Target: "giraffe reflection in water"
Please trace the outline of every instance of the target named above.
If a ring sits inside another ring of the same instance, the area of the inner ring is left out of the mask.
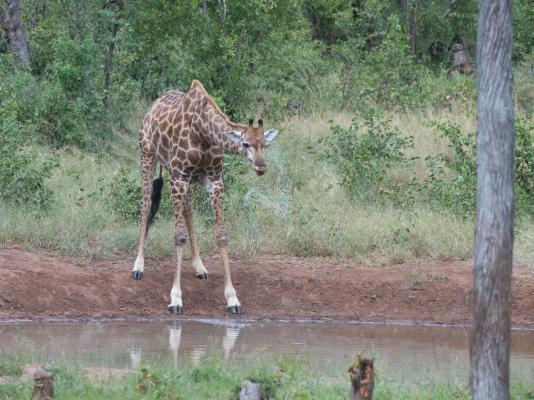
[[[168,325],[168,346],[174,368],[178,368],[180,350],[180,346],[182,339],[182,330],[184,329],[180,321],[174,321]],[[224,334],[221,345],[222,345],[223,355],[225,361],[229,360],[233,350],[236,344],[244,325],[236,323],[231,325],[226,325]],[[197,345],[188,345],[189,351],[188,357],[185,352],[188,350],[183,349],[182,355],[182,359],[187,359],[191,366],[195,366],[199,364],[206,355],[210,346],[204,342]],[[131,368],[136,369],[141,365],[143,361],[142,352],[138,344],[134,343],[130,349]],[[185,329],[187,330],[187,324]],[[189,337],[195,337],[194,335]],[[220,349],[221,347],[216,348]]]

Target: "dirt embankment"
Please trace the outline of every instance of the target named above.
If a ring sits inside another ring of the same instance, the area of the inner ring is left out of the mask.
[[[452,323],[470,323],[472,283],[471,263],[462,262],[438,262],[430,264],[406,264],[375,268],[331,259],[267,256],[248,261],[233,260],[231,267],[233,281],[242,305],[242,314],[234,318],[321,318],[326,317],[368,320],[410,320]],[[0,252],[0,319],[58,317],[62,318],[105,317],[171,317],[166,310],[174,273],[174,260],[146,260],[144,278],[139,281],[132,280],[129,273],[134,259],[110,258],[79,265],[67,258],[7,249]],[[197,280],[188,260],[182,270],[182,286],[185,317],[226,317],[222,265],[219,258],[207,258],[203,261],[210,273],[208,280]],[[514,272],[513,287],[513,325],[534,325],[534,273],[522,267]]]

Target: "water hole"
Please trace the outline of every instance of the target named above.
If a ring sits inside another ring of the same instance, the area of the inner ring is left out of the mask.
[[[135,369],[141,364],[156,365],[162,363],[195,365],[215,353],[227,363],[238,367],[255,364],[259,360],[272,364],[280,356],[294,355],[302,357],[309,362],[310,373],[317,376],[343,379],[356,354],[361,352],[374,358],[380,375],[389,379],[423,383],[452,383],[465,384],[468,380],[469,356],[468,346],[469,328],[459,327],[318,322],[251,321],[222,320],[181,320],[169,321],[15,322],[0,323],[0,353],[24,353],[47,364],[74,365],[85,368]],[[512,378],[527,382],[534,382],[534,331],[514,331],[512,335],[511,364]]]

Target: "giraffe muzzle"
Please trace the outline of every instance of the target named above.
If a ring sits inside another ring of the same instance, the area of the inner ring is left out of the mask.
[[[258,175],[260,176],[265,174],[267,171],[267,167],[258,167],[254,166],[254,169],[257,174]]]

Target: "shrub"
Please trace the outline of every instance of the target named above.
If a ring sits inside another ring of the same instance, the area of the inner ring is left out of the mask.
[[[477,171],[476,164],[476,135],[463,133],[459,126],[453,123],[432,122],[431,124],[440,136],[448,140],[448,152],[427,157],[427,178],[422,182],[413,180],[412,183],[416,189],[427,197],[452,210],[459,215],[472,216],[475,210],[476,202]],[[515,121],[516,152],[515,157],[515,181],[516,209],[519,214],[532,213],[534,209],[534,122],[518,116]]]
[[[473,134],[465,135],[457,124],[451,123],[431,122],[431,125],[440,137],[448,139],[448,152],[426,157],[427,167],[427,177],[423,182],[413,181],[415,188],[429,198],[461,215],[470,215],[475,208],[476,198],[476,136]]]
[[[515,135],[516,139],[515,162],[515,188],[517,208],[520,212],[524,211],[531,214],[534,214],[534,121],[530,119],[520,117],[515,120]]]
[[[363,194],[375,191],[382,194],[392,193],[396,187],[394,183],[388,181],[388,172],[395,166],[399,166],[407,163],[412,159],[406,155],[405,151],[413,146],[413,137],[403,137],[398,129],[392,126],[392,122],[374,109],[362,112],[360,123],[358,118],[354,118],[349,129],[338,126],[331,126],[331,135],[320,140],[324,147],[324,159],[332,163],[336,168],[340,177],[341,186],[352,194]]]
[[[441,110],[456,111],[456,110],[467,111],[474,109],[476,102],[476,78],[457,73],[450,76],[445,72],[436,73],[429,73],[420,80],[421,93],[418,94],[417,99],[421,107],[427,106],[437,110]]]
[[[3,58],[8,62],[0,63],[0,76],[10,76],[9,80],[0,81],[0,98],[4,99],[3,106],[12,118],[23,127],[25,132],[31,133],[34,140],[57,146],[72,145],[86,148],[92,140],[101,136],[102,126],[101,103],[95,91],[88,88],[80,89],[78,94],[71,92],[75,87],[71,81],[76,81],[76,77],[69,76],[66,71],[71,71],[66,65],[62,75],[56,71],[50,71],[48,79],[34,77],[27,71],[18,69],[9,58]],[[61,81],[68,78],[69,82]]]
[[[525,58],[514,70],[514,92],[516,105],[528,116],[534,115],[534,50],[532,50]]]
[[[134,220],[139,218],[140,214],[140,205],[142,194],[141,186],[138,179],[134,179],[128,176],[127,171],[123,168],[119,168],[113,175],[110,183],[108,187],[108,200],[111,207],[115,214],[120,218],[124,220]]]
[[[0,197],[7,202],[18,205],[29,205],[38,210],[49,208],[53,193],[45,184],[45,179],[50,177],[53,169],[57,164],[54,160],[48,160],[40,161],[35,153],[25,147],[25,136],[24,127],[16,121],[2,114],[2,109],[0,109]]]

